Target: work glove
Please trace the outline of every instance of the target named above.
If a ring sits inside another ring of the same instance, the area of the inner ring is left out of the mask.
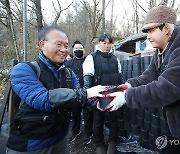
[[[114,95],[112,98],[109,94],[119,91],[124,91],[128,89],[128,86],[124,84],[123,85],[115,86],[106,86],[105,91],[101,92],[102,95],[103,93],[103,97],[101,98],[99,98],[99,102],[97,104],[97,109],[99,109],[101,111],[106,111],[106,108],[111,102],[114,98]]]
[[[105,96],[108,97],[113,98],[113,99],[109,105],[106,105],[108,106],[104,109],[109,112],[115,111],[119,108],[123,106],[126,102],[125,97],[125,91],[121,92],[123,91],[117,91],[119,92],[115,92],[107,95]]]
[[[129,89],[130,88],[132,87],[130,83],[126,82],[124,82],[126,83],[121,85],[127,85]]]
[[[105,86],[97,85],[99,86],[95,86],[87,89],[87,98],[90,99],[88,98],[100,97],[104,97],[101,93],[100,95],[101,92],[106,91],[106,86]]]
[[[107,95],[106,96],[106,97],[113,98],[113,99],[109,105],[106,105],[108,106],[104,109],[107,110],[109,112],[115,111],[119,108],[123,106],[126,102],[125,98],[125,94],[128,89],[129,88],[133,87],[127,82],[124,84],[120,84],[122,85],[117,86],[118,91],[116,92],[111,93]]]
[[[102,110],[100,103],[98,101],[96,106],[98,110],[99,109],[101,111],[107,111],[103,109]]]

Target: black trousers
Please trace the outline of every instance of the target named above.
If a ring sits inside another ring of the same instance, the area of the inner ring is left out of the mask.
[[[77,108],[72,109],[72,133],[75,134],[79,133],[80,132],[81,120],[81,111],[82,107],[80,105],[76,107]]]
[[[99,110],[95,110],[93,113],[93,119],[94,117],[93,126],[93,132],[94,142],[96,147],[101,146],[105,144],[104,139],[104,131],[105,117],[107,113],[107,112],[101,111]],[[118,111],[112,111],[114,112],[110,112],[108,113],[109,115],[109,132],[110,130],[108,142],[115,141],[113,142],[117,142],[118,134]]]
[[[84,107],[83,110],[84,124],[84,136],[85,138],[91,136],[93,132],[93,114],[92,110],[86,107]]]

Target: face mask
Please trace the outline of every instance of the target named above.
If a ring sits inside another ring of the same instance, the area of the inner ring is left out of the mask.
[[[74,53],[77,58],[82,58],[83,56],[83,50],[75,50]]]

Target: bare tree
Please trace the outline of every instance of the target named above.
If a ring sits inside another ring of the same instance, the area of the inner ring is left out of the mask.
[[[136,29],[136,33],[140,32],[139,31],[139,27],[138,29],[139,25],[139,20],[138,9],[138,5],[136,0],[133,0],[132,5],[133,3],[133,8],[135,13],[134,14],[134,20],[135,18],[134,23]]]
[[[95,38],[97,34],[97,30],[100,24],[102,17],[102,12],[100,15],[98,8],[97,9],[98,3],[97,4],[96,0],[93,0],[93,7],[91,11],[91,6],[88,2],[84,0],[85,1],[81,1],[81,2],[87,11],[89,16],[89,20],[92,27],[92,34]]]
[[[110,32],[112,36],[113,28],[113,22],[114,8],[114,0],[112,0],[111,14],[110,27]]]
[[[55,20],[54,18],[53,24],[57,24],[58,19],[59,19],[62,12],[68,10],[69,8],[73,3],[72,1],[66,8],[62,9],[61,5],[59,1],[60,0],[57,0],[58,5],[59,9],[58,11],[56,8],[54,2],[52,2],[54,9],[56,13]]]
[[[102,4],[103,8],[100,8],[100,0],[93,0],[93,4],[91,7],[91,4],[85,0],[82,0],[81,2],[84,7],[85,7],[87,11],[89,16],[89,20],[92,27],[92,33],[93,37],[96,37],[97,36],[97,32],[100,25],[103,19],[102,27],[103,27],[102,29],[104,30],[100,30],[102,31],[100,32],[105,31],[105,11],[110,2],[110,0],[109,0],[107,4],[105,6],[105,0],[102,1]]]
[[[106,31],[105,28],[105,0],[102,0],[102,26],[101,33],[105,32]]]
[[[42,20],[43,18],[41,8],[41,0],[32,0],[33,4],[34,3],[36,10],[35,8],[36,16],[37,26],[38,32],[41,28],[42,30],[43,25]]]
[[[3,9],[3,5],[5,10],[6,10],[6,14],[4,11],[4,18],[5,16],[4,20],[2,17],[0,20],[3,25],[9,30],[10,37],[13,42],[15,50],[17,60],[21,60],[19,59],[18,48],[16,38],[16,36],[13,22],[11,9],[9,0],[1,0],[2,7]]]

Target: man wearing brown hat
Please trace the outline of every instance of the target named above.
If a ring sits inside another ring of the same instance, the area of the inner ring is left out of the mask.
[[[125,104],[129,107],[133,108],[137,108],[154,107],[160,108],[162,107],[170,129],[171,135],[180,142],[180,27],[176,27],[176,12],[172,8],[168,7],[165,3],[161,2],[158,6],[153,8],[147,13],[142,31],[147,33],[147,39],[151,42],[152,46],[156,49],[155,53],[148,68],[144,71],[142,75],[136,78],[129,79],[125,84],[128,86],[128,89],[123,92],[119,92],[111,93],[110,96],[114,98],[111,102],[107,108],[107,110],[111,111],[116,110]],[[170,152],[176,153],[180,152],[180,145],[178,146],[169,146],[168,154]]]

